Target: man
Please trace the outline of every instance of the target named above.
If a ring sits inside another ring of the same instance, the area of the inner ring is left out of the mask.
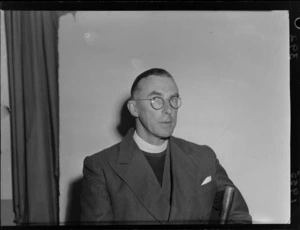
[[[131,89],[131,98],[126,105],[136,121],[135,129],[130,130],[121,142],[108,148],[85,159],[83,171],[84,176],[83,183],[81,205],[82,212],[81,219],[84,223],[98,223],[112,221],[133,223],[209,223],[211,217],[217,216],[212,214],[215,209],[214,201],[220,191],[224,191],[226,185],[234,186],[217,159],[215,154],[211,148],[195,144],[172,136],[177,120],[177,112],[181,104],[181,100],[177,86],[172,76],[166,71],[162,69],[151,69],[139,75],[135,80]],[[236,188],[231,209],[229,214],[228,223],[251,223],[251,218],[246,204],[239,190]]]

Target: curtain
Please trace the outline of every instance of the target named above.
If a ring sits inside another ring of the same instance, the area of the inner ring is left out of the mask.
[[[54,225],[59,223],[59,129],[59,108],[58,85],[58,23],[59,17],[57,12],[53,11],[5,11],[5,21],[7,41],[8,69],[11,111],[12,170],[13,184],[13,197],[15,221],[18,225],[36,224],[40,225],[49,224]]]

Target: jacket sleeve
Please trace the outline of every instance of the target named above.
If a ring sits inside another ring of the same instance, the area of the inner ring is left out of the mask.
[[[105,177],[100,165],[96,165],[94,160],[90,157],[86,157],[84,161],[83,174],[84,175],[82,183],[81,204],[81,222],[84,224],[96,224],[100,222],[106,222],[113,221],[112,206],[111,208],[110,196],[107,189]]]
[[[252,219],[249,213],[249,211],[246,203],[242,195],[239,190],[232,182],[229,178],[226,172],[219,162],[217,158],[216,160],[215,165],[215,172],[218,189],[218,191],[223,191],[225,190],[225,186],[229,185],[234,187],[235,188],[235,192],[233,198],[233,202],[230,211],[227,224],[250,224],[252,223]]]

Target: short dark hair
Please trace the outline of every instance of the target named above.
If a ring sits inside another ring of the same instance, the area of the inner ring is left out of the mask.
[[[143,72],[143,73],[137,76],[132,85],[131,90],[131,98],[132,100],[135,92],[136,92],[138,84],[142,79],[152,75],[155,76],[168,77],[173,79],[172,75],[167,71],[163,69],[159,68],[153,68]]]

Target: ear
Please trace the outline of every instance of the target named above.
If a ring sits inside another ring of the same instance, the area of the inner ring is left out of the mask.
[[[138,117],[139,115],[138,116],[138,111],[136,106],[136,102],[132,100],[128,100],[127,105],[127,107],[129,111],[133,117]]]

